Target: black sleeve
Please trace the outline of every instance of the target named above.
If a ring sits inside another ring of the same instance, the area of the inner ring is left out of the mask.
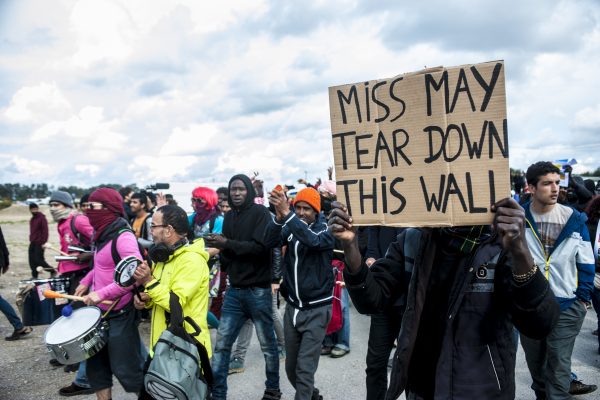
[[[281,247],[275,247],[271,249],[272,259],[272,283],[279,283],[282,277],[282,266],[283,260]]]
[[[363,261],[359,270],[355,273],[350,273],[347,268],[344,271],[344,279],[348,290],[354,304],[359,312],[363,314],[370,314],[382,312],[398,298],[402,294],[404,277],[404,261],[402,241],[398,241],[391,244],[384,258],[378,259],[369,269]]]
[[[378,234],[379,230],[379,226],[367,226],[368,241],[366,253],[364,258],[371,258],[378,259],[382,256],[379,253]]]

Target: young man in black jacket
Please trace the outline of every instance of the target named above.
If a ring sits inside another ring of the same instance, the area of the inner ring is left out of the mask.
[[[232,345],[235,341],[243,324],[250,318],[254,323],[266,363],[266,388],[263,400],[277,400],[282,396],[279,387],[279,360],[273,322],[272,307],[270,251],[264,244],[264,232],[271,215],[267,208],[254,203],[255,192],[250,179],[244,175],[235,175],[230,179],[228,202],[232,209],[225,214],[222,235],[214,234],[205,235],[206,246],[220,249],[221,268],[228,273],[230,285],[224,300],[212,362],[214,381],[212,396],[213,400],[225,400],[227,395],[227,379]]]
[[[331,264],[334,246],[334,238],[328,230],[324,217],[320,213],[320,196],[314,188],[305,188],[298,193],[294,201],[294,212],[290,211],[285,193],[273,190],[268,201],[275,207],[276,217],[269,224],[265,233],[265,245],[272,247],[287,245],[284,263],[283,284],[281,291],[287,301],[284,319],[284,325],[286,353],[286,373],[290,382],[296,391],[295,400],[317,400],[322,399],[314,385],[314,375],[317,369],[321,351],[321,347],[331,315],[331,306],[333,295],[333,274]]]
[[[348,267],[345,271],[345,280],[357,310],[362,313],[374,313],[405,296],[405,309],[386,399],[397,399],[405,389],[409,400],[448,399],[515,399],[515,347],[513,324],[523,333],[530,337],[542,338],[550,332],[559,315],[559,308],[546,280],[535,264],[528,248],[525,236],[525,212],[513,199],[503,199],[491,207],[495,214],[492,233],[489,226],[477,226],[436,229],[408,229],[401,234],[398,241],[391,244],[385,256],[368,268],[360,257],[351,218],[342,204],[336,203],[328,221],[332,232],[343,244]]]

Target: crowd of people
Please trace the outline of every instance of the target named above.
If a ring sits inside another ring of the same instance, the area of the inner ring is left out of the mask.
[[[266,194],[258,176],[234,175],[227,186],[215,190],[200,185],[191,192],[193,212],[189,215],[171,198],[159,194],[100,188],[80,199],[78,208],[69,192],[55,191],[50,197],[50,214],[57,225],[61,251],[74,259],[59,262],[56,270],[43,259],[48,243],[48,222],[36,204],[31,204],[29,262],[33,281],[42,271],[68,279],[69,293],[84,298],[72,307],[97,306],[109,328],[105,346],[85,361],[64,368],[78,371],[72,383],[58,390],[63,397],[95,393],[99,400],[112,399],[112,377],[141,399],[152,399],[143,382],[160,336],[169,326],[171,293],[176,294],[184,314],[196,323],[183,325],[190,334],[201,328],[197,339],[210,356],[210,397],[215,400],[227,399],[229,374],[245,372],[245,352],[255,330],[265,362],[264,400],[280,400],[280,361],[298,400],[318,400],[323,398],[314,381],[321,355],[340,359],[350,352],[350,300],[360,313],[371,315],[365,379],[367,400],[398,398],[404,391],[408,399],[513,399],[515,395],[515,360],[519,341],[524,350],[536,399],[566,399],[598,389],[579,381],[571,367],[571,354],[588,308],[592,305],[600,317],[600,199],[595,186],[572,175],[567,187],[561,187],[560,170],[550,162],[538,162],[513,180],[514,196],[493,204],[494,220],[490,226],[435,228],[355,227],[345,205],[336,200],[336,186],[329,168],[329,179],[312,184],[301,179],[303,190],[280,184]],[[136,284],[126,288],[114,281],[114,270],[121,260],[131,256],[141,260],[133,275]],[[10,304],[0,297],[0,307],[15,329],[6,340],[16,340],[30,333],[32,328],[24,325]],[[150,349],[145,347],[137,327],[141,320],[150,323]],[[4,273],[9,265],[9,254],[0,231],[0,266]],[[390,379],[388,384],[388,364],[394,347]],[[210,328],[216,330],[215,343],[211,343]],[[283,318],[278,306],[285,301]]]

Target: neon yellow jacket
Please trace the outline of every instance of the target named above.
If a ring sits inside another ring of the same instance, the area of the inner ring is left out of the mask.
[[[153,280],[145,286],[151,288],[144,291],[152,298],[145,306],[152,309],[150,343],[150,354],[153,355],[153,349],[161,333],[167,328],[165,311],[170,312],[169,300],[171,291],[177,295],[183,310],[184,317],[189,316],[198,324],[202,331],[197,338],[205,347],[210,358],[212,354],[210,336],[207,322],[209,279],[209,269],[207,263],[210,255],[204,250],[204,240],[195,241],[176,250],[166,263],[157,263],[152,270]],[[194,329],[188,324],[184,323],[187,332],[193,333]]]

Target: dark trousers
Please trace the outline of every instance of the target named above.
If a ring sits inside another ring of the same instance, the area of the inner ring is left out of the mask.
[[[548,336],[542,340],[529,339],[521,333],[521,341],[525,354],[526,361],[533,380],[531,387],[538,398],[544,396],[550,400],[563,400],[571,399],[569,392],[571,377],[571,358],[576,338],[579,332],[585,317],[586,309],[582,303],[575,301],[570,307],[560,313],[559,320]]]
[[[285,368],[288,379],[296,391],[294,400],[309,400],[313,398],[314,386],[314,376],[319,363],[322,343],[331,317],[332,309],[330,305],[306,310],[297,310],[288,303],[285,310],[284,319],[284,330],[286,355]]]
[[[399,333],[401,322],[401,317],[399,313],[391,312],[371,315],[371,320],[366,361],[366,376],[367,400],[380,400],[385,398],[388,383],[387,378],[387,367],[390,354],[393,348],[393,344]]]
[[[594,288],[592,295],[592,301],[594,309],[596,313],[597,319],[597,328],[600,332],[600,289]],[[600,354],[600,334],[597,336],[598,340],[598,354]]]
[[[38,274],[37,267],[41,266],[44,268],[53,268],[44,260],[44,249],[41,244],[30,243],[28,251],[28,256],[31,273],[33,278],[37,278]]]

